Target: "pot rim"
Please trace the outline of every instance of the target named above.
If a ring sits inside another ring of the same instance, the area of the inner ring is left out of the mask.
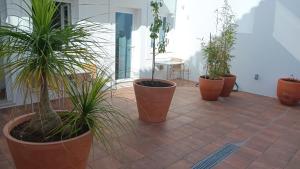
[[[230,74],[221,76],[223,78],[236,78],[236,75]]]
[[[300,80],[296,79],[288,78],[280,78],[279,81],[284,81],[282,82],[289,83],[296,84],[300,83]],[[295,81],[290,81],[293,80]]]
[[[224,77],[220,77],[219,79],[207,79],[203,77],[206,77],[206,75],[203,75],[198,78],[201,79],[211,81],[224,81]]]
[[[84,133],[79,136],[64,140],[57,141],[51,142],[46,142],[42,143],[38,142],[32,142],[20,140],[15,138],[11,136],[10,131],[15,127],[21,123],[18,122],[22,121],[21,122],[27,121],[25,120],[27,119],[34,115],[36,113],[31,113],[23,115],[22,115],[15,118],[6,123],[2,130],[5,137],[10,140],[14,142],[17,142],[25,145],[38,146],[49,145],[64,144],[64,143],[79,139],[86,136],[91,134],[91,132],[90,130]],[[16,124],[17,123],[19,124]],[[12,129],[9,129],[10,128]]]
[[[154,79],[154,81],[159,81],[167,83],[173,85],[169,87],[154,87],[144,86],[137,83],[143,81],[148,81],[153,79],[147,78],[141,78],[143,79],[138,79],[134,80],[134,85],[135,85],[146,88],[154,88],[158,89],[156,88],[162,89],[160,88],[164,89],[169,88],[173,88],[177,86],[178,85],[174,82],[168,80],[158,79]]]

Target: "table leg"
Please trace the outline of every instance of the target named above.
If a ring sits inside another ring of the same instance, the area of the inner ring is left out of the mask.
[[[185,66],[186,65],[182,64],[183,66],[182,73],[183,81],[184,79],[185,67]]]
[[[167,70],[166,79],[167,80],[168,80],[169,70],[169,65],[166,65]]]

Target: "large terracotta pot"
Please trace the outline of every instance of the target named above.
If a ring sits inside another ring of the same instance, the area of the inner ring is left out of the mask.
[[[229,97],[234,87],[236,80],[236,76],[234,75],[229,75],[227,76],[223,76],[222,78],[224,79],[224,83],[223,88],[220,95],[222,97]]]
[[[172,85],[169,87],[149,87],[138,84],[139,82],[144,81],[149,81],[152,79],[138,79],[140,80],[135,80],[133,84],[136,98],[139,115],[139,119],[146,122],[157,123],[165,121],[176,87],[176,83],[170,81],[162,80],[154,80],[156,81],[160,81]]]
[[[300,82],[299,80],[295,80],[287,78],[283,78],[278,80],[277,89],[277,95],[281,103],[285,105],[292,106],[296,105],[300,100]]]
[[[16,167],[16,169],[86,169],[88,159],[92,141],[92,136],[90,132],[87,132],[78,137],[66,140],[54,142],[44,143],[37,143],[29,142],[18,140],[11,136],[10,132],[13,128],[22,123],[29,120],[32,117],[33,113],[32,114],[24,115],[12,120],[6,124],[3,130],[5,136],[7,141],[8,145],[10,151]]]
[[[216,80],[207,79],[205,76],[201,76],[199,79],[199,83],[200,93],[202,97],[203,100],[210,101],[217,101],[222,91],[224,83],[224,79],[221,78]]]

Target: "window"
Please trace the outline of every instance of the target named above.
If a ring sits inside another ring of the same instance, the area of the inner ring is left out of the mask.
[[[7,9],[6,0],[0,0],[0,25],[4,23],[6,19],[7,13]]]
[[[163,17],[162,21],[164,22],[162,23],[163,25],[161,29],[160,30],[159,37],[159,41],[161,44],[164,39],[166,35],[166,32],[165,32],[167,24],[167,18],[165,17]]]
[[[66,25],[72,24],[71,23],[71,5],[70,3],[56,2],[56,4],[58,7],[54,17],[52,25],[55,27],[53,28],[62,28]]]

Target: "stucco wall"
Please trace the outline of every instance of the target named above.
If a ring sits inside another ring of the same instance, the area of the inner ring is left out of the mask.
[[[298,41],[300,37],[300,10],[299,12],[300,1],[296,0],[249,0],[245,1],[235,0],[229,0],[230,3],[237,17],[237,21],[239,25],[235,49],[231,52],[235,57],[232,63],[232,73],[238,76],[238,82],[240,90],[257,94],[275,97],[276,93],[276,87],[277,79],[281,77],[287,77],[291,75],[300,79],[300,50]],[[203,38],[208,41],[209,33],[215,33],[215,8],[222,6],[223,0],[212,0],[208,2],[200,0],[177,0],[176,25],[176,53],[183,58],[187,60],[192,70],[192,79],[197,81],[200,74],[204,74],[203,64],[204,66],[203,58],[201,51],[200,39]],[[259,74],[259,80],[254,79],[255,74]]]
[[[90,17],[94,21],[102,24],[110,30],[110,33],[103,34],[99,33],[95,36],[103,37],[107,39],[109,43],[106,47],[110,56],[108,60],[106,60],[106,64],[111,66],[112,73],[115,69],[115,13],[118,12],[130,13],[133,14],[134,24],[132,41],[132,48],[131,75],[132,79],[142,77],[150,77],[152,57],[151,56],[151,41],[149,37],[149,25],[151,24],[152,20],[151,10],[149,6],[151,0],[121,0],[123,1],[115,0],[79,0],[79,18],[82,19]],[[169,8],[164,6],[161,11],[162,16],[168,16],[168,20],[173,23],[175,19],[171,17],[170,13]],[[157,78],[162,77],[165,75],[163,71],[155,73]],[[173,49],[171,43],[169,49]],[[175,12],[174,10],[171,12]]]

